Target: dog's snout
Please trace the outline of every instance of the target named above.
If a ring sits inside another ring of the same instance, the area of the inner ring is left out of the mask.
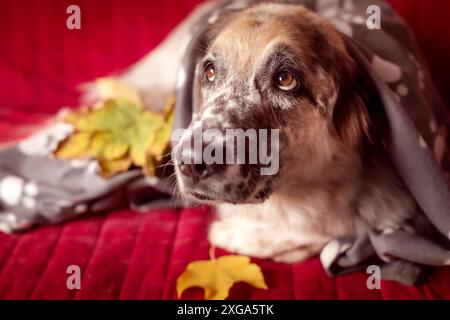
[[[193,182],[197,182],[203,180],[212,176],[219,172],[224,170],[223,159],[219,156],[226,154],[225,145],[221,136],[221,132],[217,129],[212,133],[202,129],[200,132],[200,136],[196,136],[195,130],[191,135],[186,137],[180,144],[176,153],[178,168],[182,175],[186,178],[190,178]],[[216,154],[220,159],[215,158]]]
[[[180,163],[179,168],[182,174],[195,180],[198,180],[203,179],[210,175],[211,172],[206,165],[202,163],[203,164],[181,164]]]
[[[196,164],[187,164],[183,163],[179,165],[180,172],[185,176],[191,178],[196,182],[200,180],[205,179],[219,172],[221,168],[221,166],[217,164],[211,164],[209,165],[204,163]]]

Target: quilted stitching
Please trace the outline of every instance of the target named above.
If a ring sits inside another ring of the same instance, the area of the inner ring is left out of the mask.
[[[55,259],[55,254],[54,254],[63,236],[62,236],[64,232],[65,226],[62,226],[58,231],[57,236],[53,243],[51,248],[48,252],[46,262],[43,266],[41,271],[38,273],[39,275],[36,282],[35,282],[32,290],[30,290],[30,295],[26,298],[30,299],[32,296],[33,298],[34,293],[38,287],[43,278],[43,276],[48,268],[51,264],[52,260]]]
[[[119,297],[123,299],[154,299],[159,298],[174,299],[176,279],[190,261],[208,258],[209,245],[206,239],[206,231],[212,217],[208,210],[198,208],[179,211],[169,209],[142,214],[128,211],[113,212],[104,217],[91,217],[68,223],[64,226],[52,226],[33,230],[21,236],[9,258],[0,277],[0,298],[25,298],[31,295],[32,299],[64,298],[87,299],[97,298],[110,299]],[[240,299],[272,299],[276,298],[317,299],[425,299],[450,298],[450,271],[444,268],[436,268],[425,283],[415,288],[406,287],[392,282],[382,282],[382,290],[369,290],[365,287],[366,275],[362,272],[331,279],[324,273],[318,258],[291,266],[258,259],[253,260],[260,265],[267,279],[269,290],[258,290],[242,284],[237,285],[231,292],[231,298]],[[75,248],[79,242],[87,243],[82,249],[84,260],[75,257],[78,261],[82,270],[82,289],[75,295],[65,287],[66,276],[65,271],[70,261],[70,252],[65,252],[66,249]],[[183,298],[199,299],[203,296],[200,289],[187,290]],[[220,256],[227,253],[217,248],[216,255]],[[76,230],[80,230],[81,238],[76,237]],[[6,241],[0,243],[0,253],[2,246]]]

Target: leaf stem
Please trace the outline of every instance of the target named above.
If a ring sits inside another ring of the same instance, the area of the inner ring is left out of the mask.
[[[215,255],[215,251],[216,247],[215,246],[211,246],[209,252],[209,256],[211,260],[215,260],[216,259]]]

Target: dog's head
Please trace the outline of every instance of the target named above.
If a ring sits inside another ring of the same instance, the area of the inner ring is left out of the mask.
[[[263,201],[276,191],[281,182],[289,180],[294,176],[301,176],[305,179],[316,177],[329,161],[338,161],[343,152],[357,154],[368,134],[369,118],[363,102],[356,89],[357,84],[355,63],[348,54],[343,40],[337,31],[314,14],[300,6],[269,4],[261,4],[242,11],[228,14],[221,18],[211,30],[203,58],[197,65],[196,77],[199,100],[199,111],[173,151],[177,178],[180,189],[183,193],[202,201],[238,203],[253,203]],[[239,139],[246,149],[239,157]]]

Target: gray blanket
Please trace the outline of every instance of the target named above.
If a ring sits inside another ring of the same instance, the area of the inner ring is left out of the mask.
[[[386,230],[382,232],[372,232],[359,238],[348,237],[331,241],[323,250],[321,257],[324,268],[331,274],[340,274],[360,269],[368,264],[380,264],[383,278],[396,280],[406,284],[414,284],[425,265],[450,265],[450,197],[449,184],[450,158],[447,132],[450,121],[450,114],[435,91],[409,29],[387,3],[378,0],[296,0],[283,2],[302,4],[329,21],[343,34],[353,57],[372,79],[377,89],[388,118],[386,125],[390,129],[391,135],[386,147],[394,166],[412,193],[423,212],[423,218],[429,220],[430,228],[423,230],[419,227],[411,233],[404,230]],[[132,170],[108,180],[101,178],[97,173],[97,163],[93,161],[65,161],[49,157],[56,145],[70,133],[71,127],[65,124],[56,123],[27,139],[16,144],[0,150],[0,231],[11,232],[25,229],[37,224],[56,223],[82,215],[105,211],[125,206],[148,209],[154,206],[179,205],[167,197],[168,187],[172,182],[166,177],[149,180],[142,175],[141,170]],[[214,9],[199,20],[197,25],[192,31],[192,39],[184,58],[181,73],[188,75],[177,93],[177,102],[175,112],[175,129],[188,127],[194,112],[193,79],[195,62],[199,54],[197,49],[214,18],[228,10],[238,10],[258,1],[225,1],[219,2]],[[381,30],[372,30],[367,27],[367,8],[376,4],[381,10]]]

